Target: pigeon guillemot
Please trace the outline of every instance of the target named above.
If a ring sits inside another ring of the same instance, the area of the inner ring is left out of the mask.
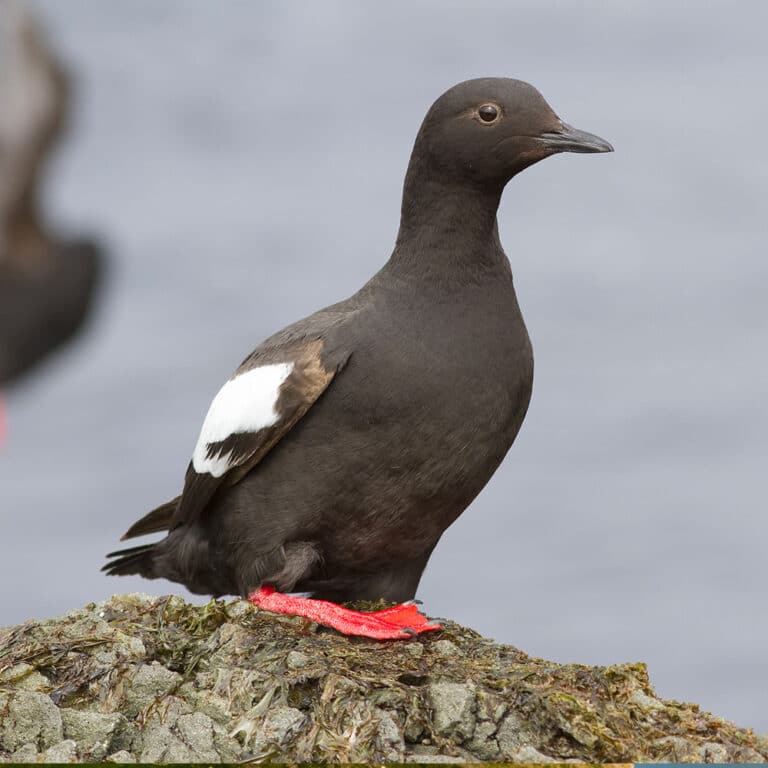
[[[410,601],[438,538],[484,487],[513,443],[528,407],[533,377],[533,353],[514,290],[511,270],[498,236],[496,213],[505,183],[526,167],[557,152],[609,152],[610,143],[563,123],[533,86],[516,79],[487,78],[463,82],[450,89],[432,105],[418,133],[405,179],[400,226],[392,258],[358,293],[278,332],[251,353],[213,399],[188,468],[182,494],[138,520],[122,538],[168,530],[161,541],[110,554],[105,572],[168,578],[204,595],[240,594],[264,609],[301,615],[348,633],[377,638],[398,638],[437,628],[410,602],[372,613],[356,612],[334,603],[360,599]],[[311,598],[290,596],[284,592],[310,593]]]
[[[102,249],[88,238],[64,238],[54,235],[41,209],[41,187],[47,162],[65,131],[71,98],[70,77],[39,29],[30,11],[21,4],[0,2],[0,203],[0,388],[12,384],[77,333],[91,310],[101,277],[103,260]],[[5,433],[3,400],[0,394],[0,447]]]

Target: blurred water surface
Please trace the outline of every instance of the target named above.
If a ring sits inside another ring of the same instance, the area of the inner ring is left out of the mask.
[[[768,537],[765,472],[768,453],[768,260],[766,256],[768,177],[760,133],[768,122],[766,90],[768,3],[723,3],[601,2],[353,3],[245,2],[37,0],[41,17],[78,78],[77,114],[68,146],[55,163],[47,194],[52,216],[108,235],[113,261],[110,285],[88,336],[9,396],[11,439],[0,460],[0,578],[4,586],[0,625],[56,614],[119,590],[170,591],[173,585],[100,576],[101,558],[135,517],[176,493],[210,398],[250,348],[283,325],[351,293],[388,258],[398,222],[400,188],[414,135],[427,107],[448,85],[473,76],[510,75],[533,81],[564,119],[614,142],[614,156],[560,156],[533,167],[509,185],[499,223],[536,353],[536,380],[530,414],[507,460],[477,501],[445,535],[423,579],[420,595],[433,615],[448,615],[535,655],[590,664],[644,659],[661,695],[698,702],[727,718],[768,732],[768,676],[765,556]]]

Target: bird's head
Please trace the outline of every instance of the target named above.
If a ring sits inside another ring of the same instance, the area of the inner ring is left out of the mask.
[[[516,174],[536,162],[556,153],[565,152],[591,153],[613,151],[612,145],[600,137],[574,128],[560,119],[536,88],[523,81],[507,78],[482,78],[462,82],[448,90],[432,105],[421,126],[414,152],[432,173],[438,173],[484,186],[501,187]]]

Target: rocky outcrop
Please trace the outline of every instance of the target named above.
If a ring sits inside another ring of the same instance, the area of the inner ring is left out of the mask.
[[[389,643],[344,637],[298,619],[265,613],[242,601],[192,606],[180,598],[126,595],[70,612],[62,617],[0,630],[0,757],[9,761],[230,762],[245,760],[374,762],[555,761],[603,762],[680,761],[711,762],[766,762],[768,740],[687,704],[661,700],[654,694],[643,663],[598,667],[562,665],[531,657],[511,646],[499,645],[449,621],[442,632]]]

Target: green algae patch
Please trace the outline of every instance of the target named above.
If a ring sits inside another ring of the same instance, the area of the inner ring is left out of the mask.
[[[469,629],[447,621],[443,631],[392,643],[345,637],[297,618],[272,615],[241,601],[214,601],[195,607],[180,598],[125,594],[46,621],[34,621],[0,631],[0,760],[22,762],[47,760],[137,762],[467,762],[570,763],[697,762],[766,762],[768,740],[702,711],[697,706],[658,699],[643,663],[595,667],[564,665],[531,657],[514,647],[495,644]],[[370,610],[381,604],[357,605]]]

